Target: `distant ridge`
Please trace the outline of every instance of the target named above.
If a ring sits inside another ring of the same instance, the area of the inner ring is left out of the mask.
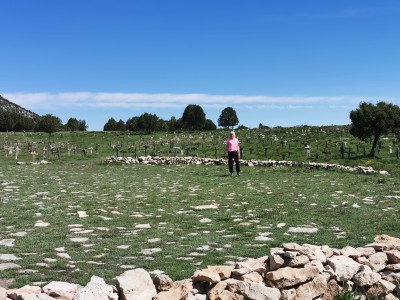
[[[26,109],[25,109],[18,105],[6,99],[0,95],[0,112],[6,111],[7,112],[16,112],[20,115],[30,118],[35,119],[40,117],[39,115]]]

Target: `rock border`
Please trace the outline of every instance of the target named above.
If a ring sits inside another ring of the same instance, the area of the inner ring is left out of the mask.
[[[54,299],[75,300],[261,300],[308,300],[313,299],[332,300],[345,288],[372,298],[389,300],[400,299],[400,239],[386,235],[375,236],[374,242],[358,248],[347,246],[341,249],[307,244],[285,243],[279,247],[271,249],[270,254],[260,258],[246,258],[232,265],[211,266],[195,272],[191,278],[174,282],[167,274],[159,274],[152,279],[147,271],[139,268],[127,271],[116,277],[116,286],[110,286],[100,277],[92,276],[91,280],[85,287],[65,282],[51,282],[42,288],[35,286],[25,286],[18,289],[5,289],[0,287],[0,300],[50,300]]]
[[[106,157],[104,161],[109,164],[113,163],[120,164],[136,164],[159,165],[175,165],[179,164],[188,165],[227,165],[228,161],[225,159],[202,158],[198,157],[171,157],[149,156],[142,156],[137,158],[127,157],[120,157],[113,156],[109,157]],[[336,170],[340,170],[348,172],[364,174],[370,174],[391,175],[386,171],[375,171],[372,167],[360,166],[353,167],[336,164],[327,163],[307,162],[286,161],[286,160],[281,161],[273,160],[240,160],[241,164],[246,166],[253,167],[259,166],[264,167],[302,167],[310,169]]]

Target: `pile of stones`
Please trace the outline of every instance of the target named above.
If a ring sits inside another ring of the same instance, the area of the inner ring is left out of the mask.
[[[331,300],[345,289],[360,293],[359,299],[367,298],[392,300],[400,298],[400,239],[385,235],[376,236],[374,242],[363,247],[356,248],[349,246],[340,249],[306,244],[286,243],[277,248],[272,249],[269,255],[257,259],[247,258],[232,265],[212,266],[196,271],[190,279],[173,282],[166,274],[159,274],[152,279],[149,273],[143,269],[128,270],[116,278],[116,286],[108,286],[101,277],[93,276],[85,287],[63,282],[51,282],[44,287],[26,286],[19,289],[8,289],[0,288],[0,300],[50,300],[54,299],[73,300],[229,300],[309,300],[314,299]]]
[[[120,157],[112,156],[105,159],[105,163],[130,164],[166,165],[172,165],[176,164],[187,165],[227,165],[228,161],[222,158],[218,159],[194,157],[170,157],[148,156],[144,156],[136,158],[128,157]],[[367,174],[374,174],[389,175],[388,171],[375,171],[372,167],[360,166],[355,167],[345,166],[338,164],[321,163],[311,162],[304,162],[288,161],[284,160],[280,161],[272,160],[240,160],[240,164],[251,167],[259,166],[266,167],[303,167],[311,169],[339,170],[356,173]]]

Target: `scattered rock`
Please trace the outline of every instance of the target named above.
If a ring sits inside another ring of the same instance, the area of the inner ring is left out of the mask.
[[[318,228],[312,227],[289,227],[288,232],[289,233],[314,233],[318,232]]]
[[[172,287],[173,283],[172,279],[167,275],[165,274],[158,274],[153,280],[153,282],[158,292],[163,291],[167,291]]]
[[[113,291],[112,287],[109,287],[102,278],[96,276],[92,276],[90,281],[86,287],[79,289],[75,296],[74,295],[74,300],[109,300],[109,296],[112,296],[113,292]]]
[[[117,277],[117,288],[121,296],[121,300],[150,300],[157,295],[157,291],[153,284],[152,280],[148,272],[143,269],[139,268],[138,269],[130,270],[125,272],[121,275]]]
[[[214,209],[218,209],[219,207],[219,206],[215,204],[211,204],[209,205],[205,205],[195,206],[191,207],[195,210],[199,210]]]
[[[34,226],[37,227],[46,227],[50,226],[50,223],[42,221],[43,220],[40,220],[36,222]]]
[[[26,286],[19,289],[4,290],[13,282],[6,283],[0,279],[0,300],[8,299],[25,300],[49,300],[53,299],[74,300],[256,300],[266,299],[306,300],[312,299],[333,300],[342,290],[344,285],[354,291],[363,291],[367,297],[390,300],[400,298],[400,265],[399,260],[400,240],[387,236],[380,236],[374,242],[365,247],[355,248],[348,246],[341,249],[306,244],[286,243],[277,248],[271,249],[270,255],[258,258],[244,258],[230,266],[212,266],[196,271],[191,279],[174,282],[161,271],[156,270],[151,273],[156,275],[153,281],[148,272],[142,269],[134,269],[127,271],[116,278],[116,288],[107,285],[102,278],[93,276],[86,287],[60,282],[52,282],[42,288],[34,286]],[[0,263],[0,271],[20,267],[13,262]],[[142,249],[142,254],[149,255],[161,251],[160,248]],[[14,255],[0,254],[0,259],[7,261],[18,259]],[[65,247],[58,247],[58,254],[65,254]],[[197,249],[208,250],[208,244]]]
[[[13,263],[0,263],[0,271],[4,271],[10,269],[14,269],[21,268],[21,266],[17,264]]]

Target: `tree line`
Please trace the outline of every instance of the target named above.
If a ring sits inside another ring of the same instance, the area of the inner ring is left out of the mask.
[[[130,118],[125,122],[121,119],[117,122],[114,118],[110,118],[103,127],[103,131],[123,131],[127,130],[132,131],[142,131],[149,132],[166,131],[189,130],[195,131],[198,130],[215,130],[217,127],[212,120],[206,118],[206,114],[201,106],[193,104],[189,104],[185,109],[181,118],[177,119],[174,115],[170,120],[164,120],[160,118],[155,114],[145,113],[141,115]],[[237,126],[239,122],[236,112],[232,107],[227,107],[222,111],[218,121],[218,126],[226,128]]]
[[[29,117],[17,112],[13,111],[0,111],[0,131],[7,132],[14,132],[29,131],[44,132],[51,133],[59,131],[86,131],[88,127],[85,120],[79,120],[75,118],[70,118],[66,124],[62,124],[61,119],[55,116],[48,114],[40,117]]]
[[[109,119],[104,126],[104,131],[144,131],[148,132],[186,130],[214,130],[218,128],[211,119],[207,119],[202,107],[194,104],[190,104],[185,109],[181,118],[177,119],[173,117],[169,120],[164,120],[160,118],[155,114],[147,113],[130,118],[125,123],[121,118],[118,122],[113,118]],[[0,110],[0,131],[16,132],[21,131],[30,131],[45,132],[51,134],[58,131],[86,131],[88,126],[85,120],[79,120],[72,117],[63,125],[61,119],[50,114],[35,118],[24,116],[23,114],[13,111]],[[222,111],[218,122],[218,126],[227,128],[236,126],[239,122],[235,110],[231,107],[227,107]]]

